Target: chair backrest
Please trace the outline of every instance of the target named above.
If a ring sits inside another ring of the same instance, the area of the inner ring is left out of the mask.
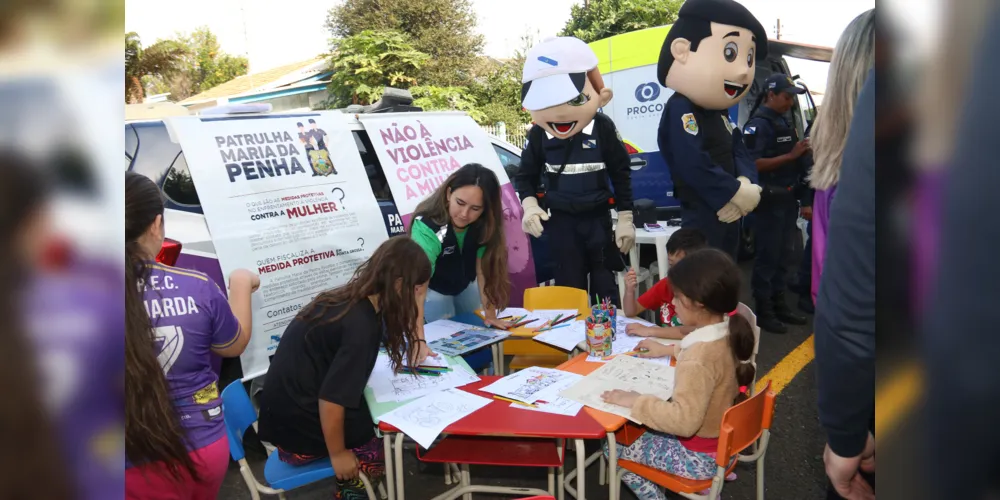
[[[740,301],[737,308],[737,312],[749,322],[753,331],[755,339],[753,353],[750,360],[756,368],[756,356],[759,351],[760,329],[757,323],[756,315],[753,313],[752,309]]]
[[[576,288],[557,286],[546,286],[525,289],[523,297],[524,308],[529,310],[544,309],[574,309],[579,310],[581,314],[586,314],[590,307],[587,292]]]
[[[257,419],[257,414],[241,380],[236,380],[226,387],[222,392],[224,424],[226,428],[230,451],[232,458],[237,461],[245,458],[245,451],[243,445],[243,437],[246,431]]]
[[[773,416],[775,395],[770,389],[770,380],[764,388],[748,399],[728,409],[723,417],[716,460],[718,465],[722,467],[727,467],[731,458],[750,446],[762,435],[764,430],[770,428]]]

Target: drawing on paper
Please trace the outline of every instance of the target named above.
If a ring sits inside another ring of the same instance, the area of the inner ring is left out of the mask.
[[[540,372],[524,380],[524,384],[508,393],[516,399],[522,401],[528,401],[532,400],[533,396],[544,389],[563,379],[556,374],[552,374],[547,372]]]
[[[426,427],[433,427],[439,425],[442,417],[453,412],[464,413],[468,411],[467,405],[460,405],[457,410],[451,403],[444,401],[435,401],[423,407],[417,408],[412,412],[404,415],[403,418],[418,425]]]
[[[667,401],[672,395],[674,383],[674,369],[669,366],[626,356],[619,356],[582,379],[576,384],[561,392],[561,396],[602,411],[622,416],[638,422],[631,414],[630,409],[604,402],[600,397],[603,392],[616,389],[652,395]]]

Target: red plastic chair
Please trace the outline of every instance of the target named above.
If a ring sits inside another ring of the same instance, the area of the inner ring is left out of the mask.
[[[619,460],[618,465],[623,468],[687,498],[699,500],[715,500],[721,492],[726,475],[734,470],[737,462],[756,462],[757,500],[764,500],[764,465],[763,458],[768,445],[774,408],[775,395],[770,389],[770,380],[766,386],[747,400],[728,409],[723,417],[716,460],[717,470],[714,478],[705,480],[692,480],[673,475],[638,463],[626,460]],[[758,443],[757,449],[750,455],[739,455],[748,448]],[[707,489],[711,491],[706,495],[696,494]]]

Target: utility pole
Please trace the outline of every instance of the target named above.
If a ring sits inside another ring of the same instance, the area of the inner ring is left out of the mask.
[[[779,17],[777,21],[775,29],[776,31],[776,38],[777,40],[781,40],[781,22]]]

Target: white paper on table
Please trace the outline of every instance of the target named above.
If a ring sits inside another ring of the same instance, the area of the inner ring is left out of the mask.
[[[381,416],[379,420],[394,426],[415,441],[424,448],[429,448],[440,433],[449,425],[489,404],[492,400],[457,389],[447,389],[447,390],[428,395],[401,406]]]
[[[497,313],[497,318],[501,318],[510,317],[515,318],[527,315],[531,316],[531,312],[526,309],[513,307],[509,307]]]
[[[601,398],[601,394],[607,391],[618,389],[626,391],[634,391],[641,394],[652,395],[667,401],[672,396],[675,369],[670,366],[628,356],[618,356],[560,393],[562,397],[578,402],[596,409],[624,417],[637,423],[642,424],[631,415],[630,409],[604,402]]]
[[[473,328],[470,325],[449,320],[438,320],[424,325],[425,342],[429,343],[447,337],[466,329]]]
[[[557,325],[556,328],[538,333],[533,339],[554,346],[567,351],[572,351],[577,345],[586,340],[586,322],[577,320],[566,323],[568,326]]]
[[[579,375],[550,368],[534,367],[529,367],[515,373],[502,378],[480,390],[506,398],[529,403],[533,403],[540,399],[545,400],[544,396],[550,395],[554,398],[558,395],[558,391],[579,379]],[[546,390],[552,387],[551,391]]]
[[[560,397],[555,397],[553,401],[548,401],[545,403],[536,403],[536,408],[515,403],[510,404],[511,407],[525,410],[572,416],[576,416],[584,405],[569,399]]]
[[[422,362],[418,366],[430,367],[443,368],[449,368],[449,363],[445,355],[438,354],[437,356],[429,356]]]
[[[653,327],[657,325],[638,318],[632,318],[621,316],[617,316],[616,321],[616,336],[627,335],[627,324],[637,324],[648,327]]]
[[[405,373],[393,374],[387,354],[380,353],[367,384],[373,391],[376,401],[381,403],[405,401],[448,389],[462,386],[479,380],[478,377],[459,367],[438,376],[416,375]]]

